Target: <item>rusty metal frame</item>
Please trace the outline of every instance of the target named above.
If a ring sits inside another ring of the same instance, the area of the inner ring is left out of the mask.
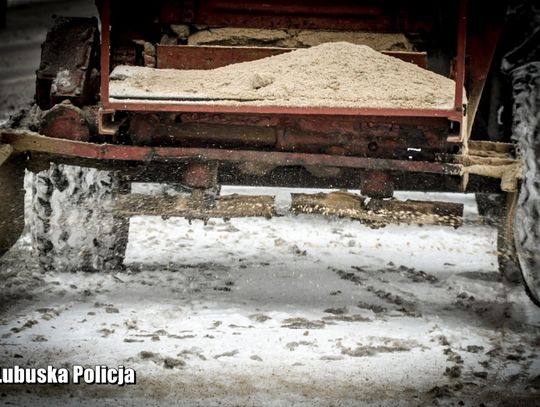
[[[485,13],[480,10],[473,10],[477,13],[469,17],[476,23],[470,25],[467,36],[467,53],[466,66],[468,90],[467,98],[468,134],[471,130],[479,107],[482,94],[497,48],[496,46],[499,40],[505,20],[506,10],[503,2],[492,4],[493,10],[489,13]]]
[[[315,166],[364,169],[384,171],[392,171],[425,173],[460,176],[462,172],[462,165],[458,164],[420,161],[414,161],[320,154],[279,152],[271,151],[236,150],[205,148],[161,147],[130,146],[113,144],[99,144],[52,138],[29,132],[10,130],[1,132],[2,143],[10,144],[16,152],[38,152],[61,156],[84,158],[94,160],[138,161],[143,162],[157,161],[166,162],[186,162],[193,161],[243,163],[249,162],[279,166]]]
[[[130,146],[107,144],[101,145],[45,138],[38,135],[24,136],[11,133],[4,137],[18,151],[35,151],[63,156],[86,158],[92,160],[108,160],[150,162],[214,162],[240,164],[249,162],[277,166],[316,166],[346,168],[374,171],[389,171],[457,176],[463,175],[463,165],[451,162],[436,162],[307,153],[274,151],[261,151],[234,149],[139,146]],[[337,122],[346,117],[372,117],[389,123],[400,118],[415,120],[420,125],[432,118],[440,118],[461,123],[466,113],[463,108],[465,77],[465,62],[467,41],[467,0],[460,0],[457,24],[454,107],[450,109],[396,109],[269,106],[229,106],[205,104],[191,104],[164,102],[129,102],[110,99],[109,86],[111,66],[110,52],[111,42],[111,0],[104,0],[100,9],[102,26],[101,79],[101,95],[102,113],[112,114],[116,111],[135,112],[151,112],[229,114],[237,116],[243,114],[283,116],[294,117],[304,116],[334,117]]]
[[[458,18],[456,63],[456,68],[455,81],[456,85],[455,90],[455,94],[454,109],[459,112],[463,111],[464,88],[465,82],[465,57],[466,51],[467,29],[467,0],[460,0],[459,7]]]
[[[110,32],[111,28],[110,13],[110,0],[104,0],[99,11],[101,23],[101,51],[100,56],[101,60],[100,62],[101,74],[100,93],[102,106],[106,110],[112,110],[109,106],[109,91],[110,69]]]
[[[264,106],[223,106],[195,104],[138,103],[121,103],[110,100],[109,88],[110,66],[110,33],[111,27],[110,0],[104,0],[100,12],[102,24],[101,81],[101,102],[104,109],[143,112],[147,111],[162,112],[189,112],[226,113],[235,114],[239,113],[256,114],[326,115],[331,116],[341,115],[346,116],[369,116],[400,117],[406,116],[427,117],[443,117],[461,123],[463,119],[463,107],[464,64],[462,72],[460,67],[465,58],[466,30],[466,0],[460,0],[460,7],[457,44],[458,70],[456,80],[455,103],[454,109],[385,109],[363,108],[336,108],[314,107]]]
[[[398,117],[414,117],[423,118],[438,117],[447,118],[453,121],[461,122],[463,113],[452,110],[424,109],[401,109],[379,108],[342,108],[271,106],[234,106],[191,104],[184,104],[146,103],[140,102],[136,103],[114,102],[110,102],[106,104],[102,103],[107,110],[116,111],[147,112],[195,113],[215,113],[238,114],[264,114],[295,115],[350,116]]]

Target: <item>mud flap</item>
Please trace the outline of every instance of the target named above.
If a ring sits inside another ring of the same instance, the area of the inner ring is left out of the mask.
[[[18,239],[22,233],[24,226],[24,187],[25,157],[21,155],[10,155],[9,146],[4,145],[0,145],[2,152],[0,159],[0,256],[9,250]]]

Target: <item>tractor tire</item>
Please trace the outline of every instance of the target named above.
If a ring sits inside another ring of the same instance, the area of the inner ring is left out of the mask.
[[[15,243],[19,238],[23,231],[25,223],[24,216],[24,199],[25,193],[24,189],[25,157],[19,156],[11,156],[7,161],[0,166],[0,256],[7,252]]]
[[[30,219],[33,246],[40,264],[44,271],[54,270],[61,271],[103,271],[114,270],[122,267],[128,236],[129,219],[118,216],[114,212],[115,199],[119,193],[126,189],[116,173],[74,166],[51,164],[49,169],[35,174],[32,187],[32,208]]]
[[[532,62],[514,70],[512,76],[514,102],[513,121],[513,137],[517,141],[524,165],[520,193],[517,202],[514,231],[516,249],[527,292],[533,301],[540,306],[540,62]]]
[[[512,284],[522,284],[521,269],[516,251],[514,237],[514,226],[517,201],[517,193],[476,193],[476,199],[479,213],[485,220],[488,224],[497,228],[497,246],[498,268],[501,278]]]

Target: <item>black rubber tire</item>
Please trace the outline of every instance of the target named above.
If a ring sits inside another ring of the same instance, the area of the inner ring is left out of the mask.
[[[479,213],[487,224],[497,228],[497,247],[498,267],[501,277],[507,281],[514,284],[522,284],[521,270],[515,247],[514,236],[514,223],[516,203],[516,195],[512,193],[476,193],[476,199]]]
[[[529,295],[534,302],[540,306],[540,62],[533,62],[517,69],[512,72],[513,91],[514,95],[513,130],[513,136],[518,143],[524,164],[523,177],[517,205],[514,231],[516,248],[524,281]]]
[[[24,227],[24,191],[25,157],[19,156],[11,156],[0,168],[0,257],[11,248],[22,234]]]
[[[34,175],[32,190],[32,209],[30,220],[33,246],[41,266],[44,270],[73,271],[101,271],[114,270],[122,267],[128,236],[129,219],[117,216],[113,211],[117,195],[126,189],[117,174],[92,168],[51,164],[50,168]]]

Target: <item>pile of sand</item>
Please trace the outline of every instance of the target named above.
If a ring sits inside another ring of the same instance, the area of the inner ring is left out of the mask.
[[[380,53],[366,46],[339,42],[324,44],[254,61],[231,65],[211,70],[179,70],[124,66],[116,67],[111,75],[110,94],[113,99],[131,99],[178,100],[188,102],[197,101],[222,104],[274,105],[287,106],[365,107],[386,108],[423,108],[444,109],[453,107],[455,81],[414,65]]]
[[[329,42],[347,42],[360,45],[366,45],[378,51],[414,51],[413,46],[403,33],[382,33],[347,31],[301,30],[288,30],[241,28],[214,28],[200,31],[188,36],[188,45],[210,45],[233,46],[266,46],[292,48],[302,48],[315,46]]]

